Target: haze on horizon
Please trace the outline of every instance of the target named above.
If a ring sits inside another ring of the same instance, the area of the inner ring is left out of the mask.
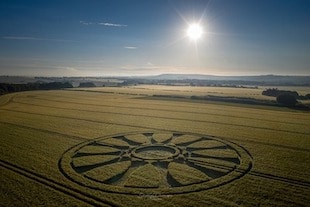
[[[2,0],[0,6],[0,75],[55,76],[105,76],[156,75],[165,73],[186,74],[235,75],[255,75],[268,74],[291,75],[310,75],[310,1],[304,0],[278,0],[273,1],[265,0],[190,0],[97,0],[92,1],[82,0],[69,1],[53,0],[42,1],[36,0]],[[203,35],[195,42],[186,37],[187,28],[193,23],[199,23],[203,29]]]

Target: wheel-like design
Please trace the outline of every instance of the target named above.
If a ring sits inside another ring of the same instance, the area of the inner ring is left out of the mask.
[[[95,189],[104,191],[129,194],[154,193],[159,194],[169,194],[184,193],[208,189],[225,184],[239,178],[249,171],[252,165],[251,157],[247,151],[238,145],[213,136],[186,133],[172,132],[140,132],[104,137],[93,140],[77,145],[65,152],[60,161],[60,170],[71,180],[84,186]]]

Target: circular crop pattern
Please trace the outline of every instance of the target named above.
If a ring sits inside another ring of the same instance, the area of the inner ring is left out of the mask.
[[[160,195],[193,192],[212,188],[226,184],[241,177],[251,169],[252,163],[251,157],[245,149],[238,145],[216,137],[205,135],[187,133],[171,132],[142,132],[140,133],[130,133],[104,137],[82,143],[73,147],[66,152],[64,154],[60,161],[60,169],[65,176],[71,180],[83,186],[103,191],[127,194],[155,194]]]

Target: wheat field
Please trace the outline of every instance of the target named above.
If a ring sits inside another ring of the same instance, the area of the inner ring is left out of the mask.
[[[199,95],[205,92],[185,86],[180,93],[175,87],[165,87],[165,91],[147,87],[133,88],[113,88],[106,87],[96,89],[45,91],[33,91],[9,94],[0,97],[1,177],[1,205],[6,206],[179,206],[306,206],[310,203],[310,113],[274,107],[248,107],[242,104],[224,104],[212,102],[196,102],[189,100],[172,100],[153,98],[153,94]],[[247,91],[253,95],[258,94],[254,89],[238,89]],[[237,93],[234,88],[233,94]]]

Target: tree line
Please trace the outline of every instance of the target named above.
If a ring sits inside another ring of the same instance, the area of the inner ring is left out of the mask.
[[[51,90],[67,88],[73,88],[72,84],[68,82],[50,82],[48,83],[36,83],[18,84],[4,83],[0,83],[0,95],[6,94],[9,93],[24,91],[37,90]]]

